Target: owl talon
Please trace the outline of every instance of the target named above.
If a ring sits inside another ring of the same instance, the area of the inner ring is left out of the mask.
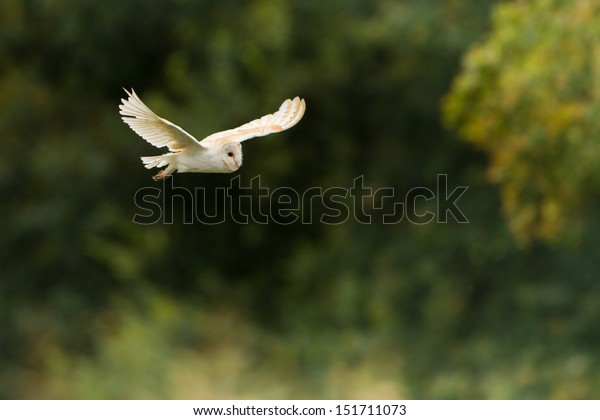
[[[153,175],[153,180],[155,181],[159,181],[169,176],[168,174],[165,174],[165,170],[160,170],[154,177]]]

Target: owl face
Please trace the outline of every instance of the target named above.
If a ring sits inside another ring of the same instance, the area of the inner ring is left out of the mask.
[[[224,165],[224,169],[228,172],[233,172],[240,168],[242,164],[242,151],[241,144],[236,142],[237,143],[229,143],[224,145],[221,150],[221,159]]]

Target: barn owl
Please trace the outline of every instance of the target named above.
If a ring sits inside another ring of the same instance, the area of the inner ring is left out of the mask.
[[[256,137],[264,136],[291,128],[302,118],[306,107],[304,100],[296,97],[292,100],[288,99],[284,101],[277,112],[263,116],[239,127],[213,134],[199,141],[180,127],[158,116],[145,105],[136,94],[132,88],[131,92],[124,89],[128,96],[119,107],[123,121],[136,133],[155,147],[168,147],[170,153],[158,156],[142,157],[142,161],[147,169],[166,166],[152,178],[157,181],[161,180],[175,172],[231,173],[237,170],[242,164],[242,151],[241,142]]]

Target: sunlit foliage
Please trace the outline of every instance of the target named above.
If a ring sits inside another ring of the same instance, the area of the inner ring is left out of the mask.
[[[501,185],[503,205],[513,232],[523,241],[535,238],[554,239],[572,235],[582,228],[581,219],[592,194],[600,188],[600,46],[600,2],[595,0],[536,0],[519,2],[508,2],[497,7],[494,14],[493,29],[485,42],[475,46],[465,56],[463,69],[445,103],[446,118],[450,125],[458,127],[462,135],[490,154],[489,176]]]

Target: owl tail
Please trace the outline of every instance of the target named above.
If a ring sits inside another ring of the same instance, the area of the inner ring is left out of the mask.
[[[146,168],[149,169],[156,167],[162,167],[169,164],[170,163],[167,157],[170,155],[159,155],[161,156],[141,157],[141,159]]]
[[[175,168],[168,164],[171,163],[168,158],[171,154],[166,154],[166,155],[147,157],[141,157],[143,163],[148,170],[155,167],[162,167],[168,165],[165,169],[158,172],[153,178],[155,181],[159,181],[171,175],[175,170]]]

